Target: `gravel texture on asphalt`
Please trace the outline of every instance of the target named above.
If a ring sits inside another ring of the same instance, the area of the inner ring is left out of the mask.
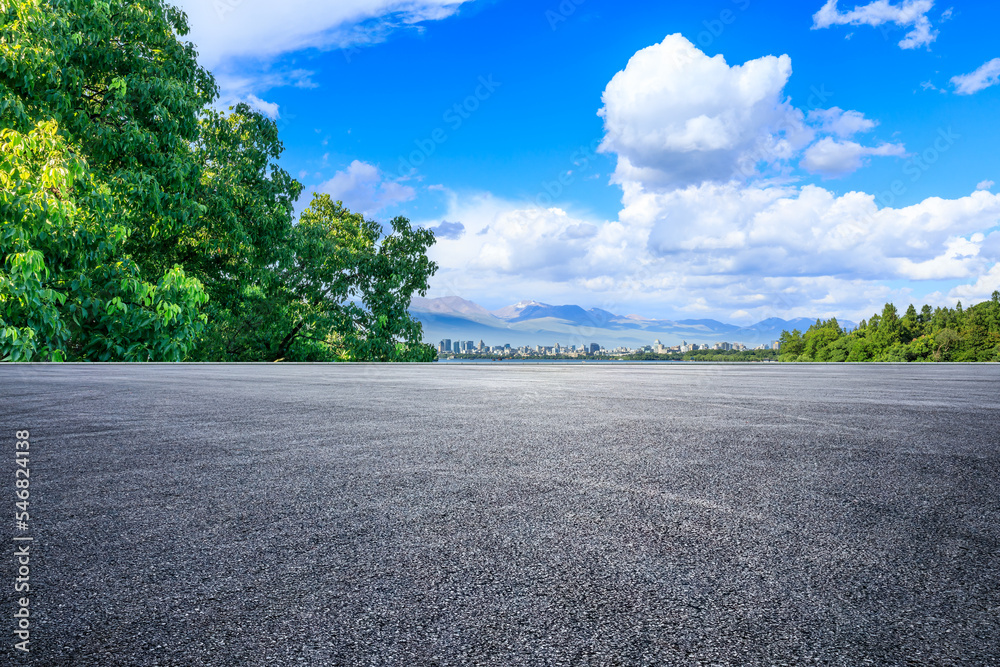
[[[0,664],[125,666],[448,665],[1000,665],[1000,366],[886,365],[434,365],[7,366],[0,369],[0,423],[5,475],[0,497],[14,514],[14,430],[31,431],[31,653],[13,650],[15,561],[9,536],[0,568],[3,579]]]

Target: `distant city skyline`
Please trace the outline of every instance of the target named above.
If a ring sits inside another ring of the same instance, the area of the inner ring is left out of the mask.
[[[625,356],[646,353],[662,355],[693,352],[701,350],[732,351],[763,350],[780,350],[780,341],[749,347],[741,343],[732,343],[725,341],[713,343],[689,343],[683,340],[680,345],[672,346],[663,345],[657,338],[652,344],[633,348],[622,346],[608,349],[596,343],[571,345],[564,345],[557,343],[550,345],[541,344],[535,345],[512,346],[508,343],[500,344],[487,344],[481,339],[477,345],[474,341],[458,341],[445,338],[438,342],[437,347],[438,353],[442,355],[543,357],[548,356]]]

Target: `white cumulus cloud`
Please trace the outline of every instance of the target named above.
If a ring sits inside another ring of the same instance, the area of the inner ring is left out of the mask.
[[[938,33],[933,28],[927,15],[933,7],[933,0],[904,0],[898,4],[893,4],[887,0],[880,0],[842,12],[838,8],[838,0],[828,0],[813,17],[814,22],[813,29],[822,29],[837,25],[864,25],[876,27],[891,23],[901,27],[912,28],[898,44],[902,49],[911,49],[931,44],[936,38]]]
[[[730,67],[722,56],[709,57],[677,33],[633,55],[625,69],[615,75],[604,91],[602,110],[606,135],[600,150],[618,154],[617,179],[622,182],[640,175],[644,180],[665,185],[681,185],[710,180],[727,180],[737,175],[752,176],[760,164],[774,163],[787,158],[807,140],[802,113],[790,105],[782,92],[792,70],[789,56],[768,56]]]
[[[1000,83],[1000,58],[994,58],[984,64],[976,70],[968,74],[956,76],[950,80],[955,87],[957,94],[970,95],[989,87]]]
[[[627,261],[643,248],[643,239],[623,239],[624,229],[620,224],[582,219],[556,207],[544,208],[529,203],[503,200],[486,193],[461,197],[449,192],[450,204],[445,219],[462,218],[465,234],[439,238],[429,255],[444,268],[459,271],[469,279],[479,276],[483,283],[529,280],[568,281],[591,275],[618,275],[627,270]],[[442,220],[423,224],[436,229],[446,222]],[[631,244],[629,252],[622,250]]]
[[[984,232],[1000,225],[1000,197],[982,191],[956,200],[931,198],[905,208],[879,207],[873,195],[854,191],[840,196],[818,186],[790,187],[748,187],[735,184],[705,184],[664,193],[643,192],[627,198],[620,219],[630,227],[647,230],[650,253],[684,265],[686,274],[743,276],[862,278],[866,280],[929,279],[958,279],[972,277],[1000,258],[995,254],[1000,248],[986,248]]]
[[[812,143],[800,164],[808,171],[832,177],[840,177],[863,167],[869,157],[905,155],[902,144],[867,146],[847,139],[857,134],[871,132],[879,124],[860,112],[836,107],[812,110],[807,114],[794,107],[784,91],[792,70],[789,56],[768,56],[730,67],[722,56],[709,57],[680,35],[671,35],[659,44],[639,51],[607,86],[599,114],[604,118],[605,134],[600,150],[617,154],[618,160],[614,181],[622,185],[641,183],[643,188],[675,188],[707,181],[750,180],[769,173],[783,174],[805,147]]]

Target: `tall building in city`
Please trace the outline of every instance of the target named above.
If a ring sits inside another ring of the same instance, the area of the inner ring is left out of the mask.
[[[590,346],[589,351],[591,355],[595,355],[599,352],[600,348],[599,344],[595,343],[591,343]]]
[[[481,339],[478,344],[478,351],[483,352],[485,349],[485,344],[483,340]]]
[[[452,341],[449,339],[440,340],[438,352],[442,353],[448,353],[452,352]]]

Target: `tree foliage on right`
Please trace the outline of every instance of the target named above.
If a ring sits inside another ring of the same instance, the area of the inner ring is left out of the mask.
[[[966,309],[959,302],[955,308],[932,308],[925,304],[919,312],[911,304],[901,318],[894,304],[886,304],[881,314],[877,313],[850,332],[844,330],[835,319],[819,320],[804,333],[797,330],[783,332],[780,341],[780,361],[852,362],[909,362],[913,361],[932,362],[1000,362],[1000,292],[994,291],[992,299]]]

